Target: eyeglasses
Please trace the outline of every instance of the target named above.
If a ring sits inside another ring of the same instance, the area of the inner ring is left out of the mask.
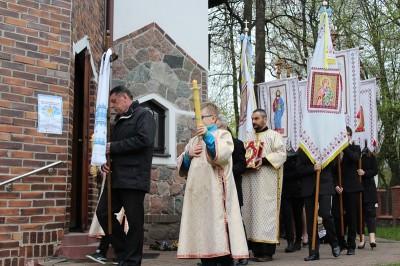
[[[201,118],[202,120],[207,117],[211,117],[215,115],[210,114],[212,115],[207,115],[201,116]],[[196,119],[196,118],[192,118],[192,119],[195,123]]]

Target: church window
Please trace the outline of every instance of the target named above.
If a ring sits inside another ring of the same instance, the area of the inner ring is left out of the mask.
[[[165,143],[165,120],[166,116],[165,113],[166,113],[164,109],[155,102],[151,100],[150,100],[140,104],[145,108],[148,109],[152,114],[156,124],[156,130],[154,142],[154,155],[164,155],[166,150]]]

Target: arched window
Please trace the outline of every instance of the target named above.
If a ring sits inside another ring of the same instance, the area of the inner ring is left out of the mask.
[[[141,103],[141,106],[149,110],[153,115],[156,125],[156,130],[154,142],[154,155],[165,155],[166,148],[165,145],[165,109],[164,109],[159,105],[155,102],[150,100],[143,103]]]

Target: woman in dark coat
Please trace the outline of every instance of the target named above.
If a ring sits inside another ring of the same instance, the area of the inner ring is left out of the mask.
[[[377,162],[376,158],[371,151],[367,150],[362,155],[362,168],[357,170],[359,175],[362,177],[363,193],[363,204],[362,208],[363,212],[363,223],[367,225],[367,228],[369,233],[370,245],[372,250],[376,245],[376,240],[375,236],[376,230],[376,203],[378,203],[377,190],[374,177],[378,172]],[[362,238],[364,241],[359,243],[358,249],[364,248],[365,244],[365,240],[363,236]]]

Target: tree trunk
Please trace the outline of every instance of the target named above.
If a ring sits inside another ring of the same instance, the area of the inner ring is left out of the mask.
[[[255,57],[255,71],[254,84],[261,83],[265,81],[265,66],[266,68],[265,59],[265,51],[266,53],[265,44],[265,13],[266,9],[265,4],[265,0],[256,0],[256,34]],[[257,101],[258,103],[258,94],[256,88],[256,84],[254,88]]]

